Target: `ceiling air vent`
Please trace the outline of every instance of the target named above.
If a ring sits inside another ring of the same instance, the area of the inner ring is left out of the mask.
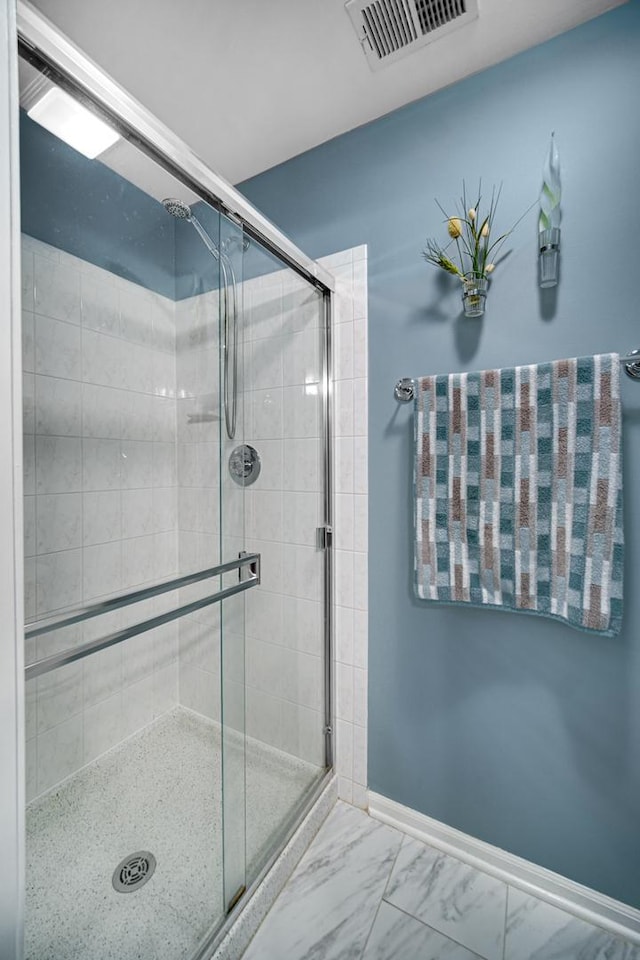
[[[348,0],[345,6],[353,23],[370,66],[375,70],[406,56],[423,46],[478,17],[477,0]]]

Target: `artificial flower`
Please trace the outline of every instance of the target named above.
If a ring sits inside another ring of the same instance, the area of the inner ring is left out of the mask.
[[[493,240],[489,240],[501,191],[493,188],[489,204],[481,214],[482,197],[479,191],[476,203],[472,205],[467,204],[466,190],[463,182],[463,195],[458,209],[462,215],[450,215],[438,204],[446,219],[447,229],[451,241],[443,248],[436,240],[429,239],[423,253],[424,259],[451,274],[463,279],[468,275],[487,278],[494,270],[496,265],[496,255],[500,248],[522,217],[507,231]]]

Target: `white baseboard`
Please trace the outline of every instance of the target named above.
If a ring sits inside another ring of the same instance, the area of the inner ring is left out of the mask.
[[[589,922],[625,938],[635,944],[640,944],[640,911],[632,907],[460,831],[369,790],[369,815],[427,844],[442,850],[480,870]]]

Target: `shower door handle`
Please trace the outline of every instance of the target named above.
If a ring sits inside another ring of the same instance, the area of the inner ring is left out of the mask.
[[[105,614],[175,590],[220,577],[237,569],[240,575],[240,582],[220,589],[202,598],[188,602],[155,616],[83,644],[28,664],[25,669],[25,679],[29,680],[86,657],[138,635],[217,603],[256,586],[260,584],[260,554],[244,553],[238,559],[119,596],[93,604],[85,608],[77,608],[55,618],[28,624],[25,629],[25,638],[32,638],[98,617]],[[244,577],[242,573],[245,569],[249,572]]]

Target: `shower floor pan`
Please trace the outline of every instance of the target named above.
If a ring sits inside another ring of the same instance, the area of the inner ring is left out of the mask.
[[[220,731],[216,724],[179,707],[82,770],[47,795],[33,802],[27,809],[27,888],[25,960],[176,960],[188,960],[207,931],[222,918],[222,836]],[[320,777],[321,769],[250,739],[246,748],[247,859],[250,874],[269,850],[274,833],[282,827],[306,790]],[[130,853],[150,851],[156,863],[154,874],[145,884],[125,895],[112,887],[113,871]]]

